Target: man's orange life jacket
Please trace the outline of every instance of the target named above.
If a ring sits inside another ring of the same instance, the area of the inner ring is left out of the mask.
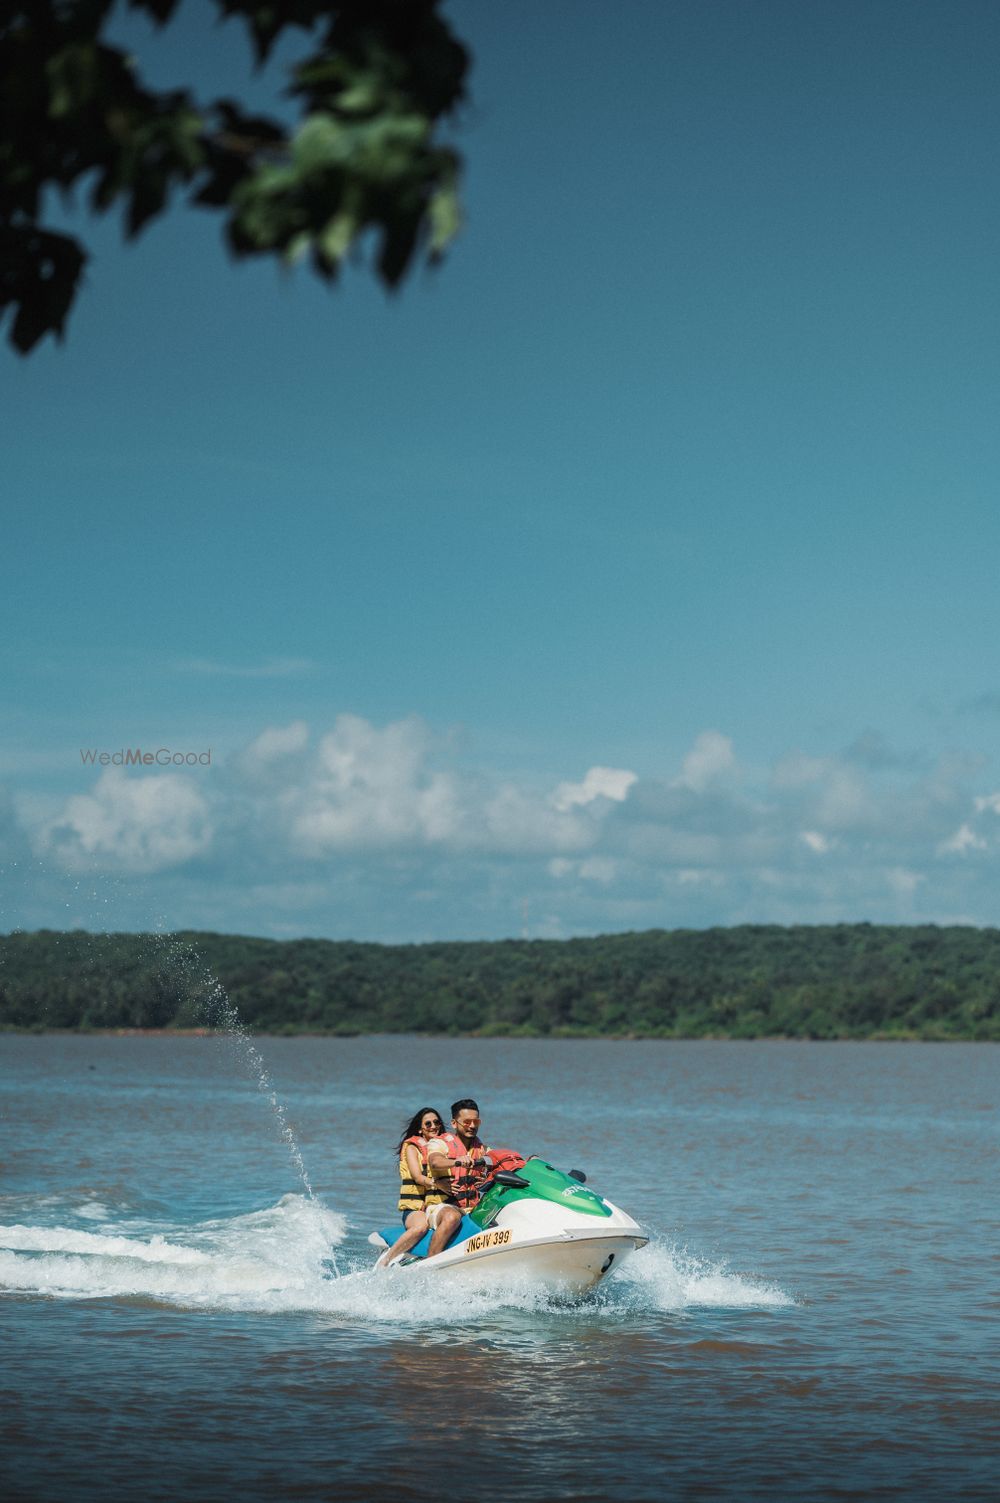
[[[456,1165],[452,1170],[449,1184],[450,1194],[446,1197],[454,1201],[464,1212],[475,1206],[480,1198],[480,1189],[488,1173],[484,1163],[488,1150],[478,1138],[467,1148],[455,1133],[446,1132],[439,1135],[447,1146],[450,1158],[457,1160],[465,1156],[473,1159],[470,1165]],[[444,1189],[444,1179],[439,1182]]]

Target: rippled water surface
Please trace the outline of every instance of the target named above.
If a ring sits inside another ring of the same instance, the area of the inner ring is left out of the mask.
[[[0,1036],[2,1106],[0,1460],[8,1496],[37,1499],[320,1498],[851,1498],[992,1499],[996,1498],[998,1262],[996,1172],[1000,1054],[991,1046],[366,1039],[257,1040],[260,1058],[217,1038]],[[642,1221],[652,1242],[589,1301],[549,1305],[522,1288],[451,1299],[447,1289],[371,1275],[367,1231],[394,1218],[396,1137],[404,1115],[470,1093],[481,1102],[486,1140],[587,1170],[589,1182]]]

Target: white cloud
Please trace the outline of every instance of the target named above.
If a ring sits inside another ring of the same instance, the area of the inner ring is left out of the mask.
[[[938,847],[939,852],[943,854],[961,854],[969,850],[987,850],[987,842],[981,837],[976,834],[967,822],[963,822],[957,831],[948,839],[940,843]]]
[[[432,770],[428,765],[429,732],[415,717],[379,729],[360,716],[340,715],[332,731],[324,735],[300,785],[289,787],[283,799],[290,813],[290,829],[294,846],[302,854],[316,856],[333,850],[382,849],[426,843],[444,843],[460,836],[464,824],[458,783],[451,774]]]
[[[631,787],[637,780],[637,774],[627,770],[596,766],[589,769],[580,783],[564,782],[559,784],[552,796],[553,806],[560,811],[566,811],[576,806],[585,806],[600,798],[621,802],[625,800]]]
[[[516,854],[586,850],[598,837],[598,826],[590,813],[562,811],[552,807],[551,801],[528,789],[521,789],[510,783],[505,783],[486,796],[481,813],[470,811],[468,839],[478,847]]]
[[[208,879],[197,858],[211,856],[214,887],[200,887],[195,922],[265,932],[279,922],[320,933],[354,910],[369,914],[366,932],[398,938],[455,934],[455,914],[466,912],[471,933],[519,932],[521,901],[529,894],[536,914],[560,906],[567,931],[714,923],[879,920],[977,915],[980,922],[994,922],[991,875],[1000,850],[989,834],[1000,811],[1000,793],[982,793],[983,764],[954,756],[931,767],[926,758],[792,754],[757,772],[738,767],[730,738],[710,730],[697,737],[684,760],[681,777],[641,778],[628,769],[593,765],[580,780],[498,775],[416,716],[383,725],[346,713],[317,732],[301,720],[266,727],[232,760],[205,770],[158,774],[111,769],[85,790],[53,806],[51,794],[19,790],[0,840],[9,852],[27,840],[59,870],[163,874],[159,890],[181,897]]]
[[[416,716],[379,728],[360,716],[342,715],[311,751],[298,730],[266,732],[258,741],[251,769],[262,762],[260,750],[295,751],[295,761],[274,767],[281,780],[272,788],[250,787],[259,811],[259,823],[300,856],[318,860],[336,853],[383,853],[436,849],[522,855],[586,850],[595,838],[594,821],[574,811],[558,811],[542,793],[509,781],[497,781],[478,771],[463,771],[438,765],[445,748]]]
[[[724,807],[715,811],[715,828],[685,828],[681,819],[631,827],[624,839],[629,856],[641,864],[652,866],[714,866],[728,859],[738,858],[742,864],[743,835],[727,828],[730,811]],[[690,813],[696,819],[699,811],[695,810]]]
[[[829,759],[815,757],[799,752],[793,752],[781,758],[774,767],[771,776],[771,787],[781,791],[800,789],[821,782],[831,766]]]
[[[846,768],[837,768],[831,773],[818,812],[820,822],[835,830],[856,829],[880,821],[880,801],[873,793],[869,784],[862,774]]]
[[[923,874],[900,867],[896,867],[889,870],[886,875],[889,887],[900,898],[908,899],[913,897],[919,885],[927,879]]]
[[[315,665],[308,659],[288,657],[268,657],[258,664],[236,665],[210,659],[190,659],[177,662],[173,671],[204,676],[249,679],[283,678],[301,676],[312,671]]]
[[[37,835],[36,848],[74,871],[97,867],[135,873],[150,873],[178,866],[208,851],[215,833],[206,799],[191,778],[176,774],[130,776],[116,768],[109,768],[99,779],[91,793],[70,797],[60,815],[41,827]]]
[[[732,739],[714,730],[707,730],[699,735],[684,760],[680,776],[676,780],[676,785],[688,788],[695,792],[703,792],[736,768],[736,762]]]
[[[580,861],[575,861],[564,858],[554,858],[548,864],[547,869],[550,875],[558,879],[575,876],[586,882],[594,882],[607,886],[616,880],[619,874],[619,863],[612,858],[593,856]]]
[[[940,841],[953,821],[958,808],[954,801],[961,772],[940,765],[925,776],[914,776],[902,757],[892,766],[867,767],[853,759],[852,749],[842,757],[834,755],[823,758],[794,753],[779,760],[770,774],[769,789],[778,809],[797,810],[800,824],[799,838],[818,850],[814,837],[826,841],[829,849],[836,839],[904,841],[909,833]]]
[[[674,874],[674,879],[680,886],[706,886],[719,887],[725,885],[725,878],[723,873],[707,868],[680,868]]]
[[[241,754],[240,762],[244,770],[255,773],[270,768],[292,756],[302,753],[308,745],[309,733],[307,723],[298,719],[287,726],[266,728]]]

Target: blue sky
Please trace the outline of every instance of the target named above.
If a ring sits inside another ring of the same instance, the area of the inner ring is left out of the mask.
[[[94,255],[66,344],[0,358],[5,490],[0,757],[0,926],[183,927],[392,940],[588,933],[654,926],[852,920],[996,923],[1000,868],[999,423],[997,8],[989,3],[605,3],[551,0],[545,6],[452,4],[449,15],[475,54],[470,106],[453,133],[466,158],[466,227],[441,270],[419,273],[392,299],[358,266],[331,292],[302,272],[228,262],[214,217],[181,208],[125,248],[117,224],[70,215]],[[242,89],[247,55],[237,26],[206,24],[209,7],[189,3],[161,38],[136,19],[118,23],[152,81],[192,83],[203,96]],[[80,749],[212,750],[211,766],[104,770],[81,763]],[[258,104],[271,105],[281,65],[251,85]]]

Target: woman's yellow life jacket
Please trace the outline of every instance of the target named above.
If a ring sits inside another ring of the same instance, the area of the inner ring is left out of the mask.
[[[399,1167],[400,1183],[400,1192],[398,1206],[399,1212],[421,1210],[426,1206],[440,1203],[447,1198],[446,1194],[434,1189],[426,1189],[412,1178],[406,1154],[407,1145],[411,1144],[416,1147],[420,1157],[422,1172],[429,1178],[426,1152],[427,1140],[420,1135],[413,1135],[405,1139],[400,1149]]]

